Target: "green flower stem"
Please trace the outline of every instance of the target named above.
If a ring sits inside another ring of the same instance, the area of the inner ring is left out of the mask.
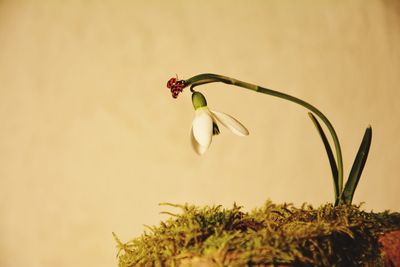
[[[322,112],[312,105],[300,99],[287,94],[242,81],[232,78],[215,74],[201,74],[184,81],[186,86],[190,86],[191,90],[195,87],[203,84],[215,82],[220,82],[241,87],[258,92],[281,98],[298,104],[306,108],[311,111],[315,114],[324,122],[328,129],[332,137],[335,146],[338,171],[337,184],[338,192],[336,192],[336,199],[338,199],[340,193],[343,189],[343,162],[340,143],[336,133],[332,125],[325,115]]]

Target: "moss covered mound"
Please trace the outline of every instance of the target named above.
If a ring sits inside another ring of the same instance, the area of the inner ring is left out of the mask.
[[[164,212],[172,217],[156,227],[151,227],[141,236],[124,244],[114,235],[117,241],[119,250],[118,257],[120,267],[143,266],[294,266],[364,266],[372,263],[375,266],[383,265],[379,253],[378,236],[382,233],[400,228],[400,214],[387,212],[380,213],[366,212],[354,205],[333,207],[330,203],[316,209],[305,203],[301,208],[297,208],[290,204],[277,205],[268,201],[263,207],[249,212],[243,212],[240,206],[235,205],[230,209],[225,209],[220,206],[208,207],[198,207],[190,205],[183,205],[163,204],[181,209],[181,213],[176,214]]]

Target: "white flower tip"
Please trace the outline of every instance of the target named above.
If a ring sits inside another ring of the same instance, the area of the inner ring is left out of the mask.
[[[249,132],[247,128],[237,120],[231,116],[227,114],[221,112],[215,111],[211,111],[212,114],[214,118],[218,121],[224,126],[230,130],[235,134],[239,136],[245,136],[249,135]]]
[[[194,136],[193,132],[193,128],[192,128],[190,136],[192,147],[197,154],[201,156],[202,155],[207,151],[208,147],[209,146],[203,146],[198,143]]]

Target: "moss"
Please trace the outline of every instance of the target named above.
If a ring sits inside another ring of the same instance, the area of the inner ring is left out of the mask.
[[[375,267],[381,265],[377,238],[381,233],[400,228],[400,214],[387,212],[380,213],[365,212],[359,206],[342,205],[337,207],[327,204],[316,209],[309,205],[304,204],[301,208],[297,208],[290,204],[276,205],[269,201],[262,207],[251,212],[243,212],[241,208],[235,204],[230,210],[219,206],[207,207],[198,207],[191,205],[164,204],[182,210],[179,214],[164,212],[172,217],[156,226],[147,226],[147,231],[141,236],[126,243],[122,243],[114,234],[119,249],[118,258],[120,267],[141,266],[270,266],[284,265],[307,266],[358,266],[373,262]]]

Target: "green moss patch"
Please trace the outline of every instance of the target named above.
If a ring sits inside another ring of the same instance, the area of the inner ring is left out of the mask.
[[[147,226],[148,230],[141,236],[126,243],[122,243],[114,234],[119,249],[118,256],[120,267],[141,266],[273,266],[284,265],[307,266],[361,266],[372,262],[376,266],[382,265],[379,253],[378,236],[383,233],[400,228],[400,214],[387,212],[379,213],[365,212],[359,206],[342,205],[334,208],[330,203],[317,208],[304,204],[301,208],[297,208],[290,204],[277,205],[269,201],[261,208],[256,209],[251,212],[245,212],[236,204],[230,209],[214,206],[199,207],[188,205],[162,204],[181,210],[178,214],[167,212],[171,217],[157,226]]]

